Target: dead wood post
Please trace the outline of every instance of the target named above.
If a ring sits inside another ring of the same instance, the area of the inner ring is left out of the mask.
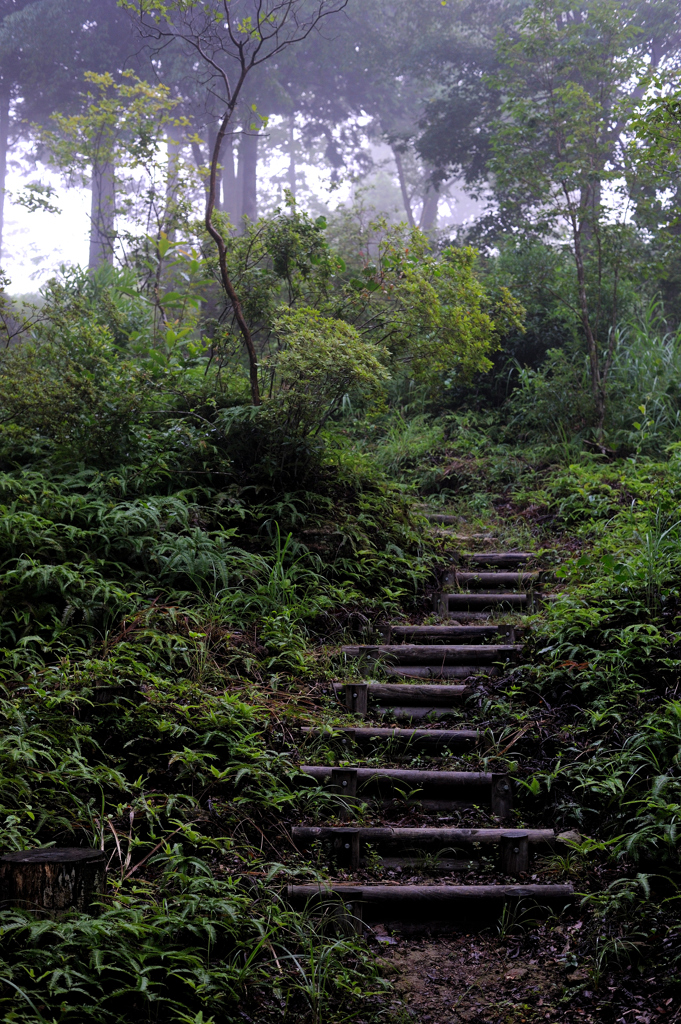
[[[347,867],[353,870],[359,869],[360,855],[360,833],[358,828],[340,828],[334,830],[333,843],[334,848],[338,865],[342,867]]]
[[[516,876],[527,873],[529,869],[529,837],[528,832],[519,830],[510,830],[503,833],[500,838],[500,853],[501,869],[504,874]]]
[[[362,683],[360,684],[354,684],[346,685],[345,692],[346,707],[351,712],[365,716],[368,710],[368,683]]]
[[[334,791],[340,794],[343,799],[341,810],[339,816],[343,819],[349,819],[352,815],[352,804],[354,804],[357,793],[357,769],[346,769],[334,768],[331,772],[331,786]]]

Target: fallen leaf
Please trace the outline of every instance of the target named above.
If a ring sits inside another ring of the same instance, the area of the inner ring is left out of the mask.
[[[527,976],[528,972],[527,968],[518,967],[520,968],[515,968],[509,971],[505,976],[505,981],[514,981],[519,980]]]
[[[587,981],[589,978],[589,972],[585,969],[578,969],[567,975],[567,980],[574,983],[577,982]]]

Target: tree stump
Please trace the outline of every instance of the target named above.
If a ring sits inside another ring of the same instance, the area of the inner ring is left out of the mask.
[[[5,910],[11,907],[51,916],[59,916],[70,910],[88,912],[93,902],[103,894],[106,874],[106,861],[104,852],[98,849],[60,848],[51,847],[11,853],[0,856],[0,907]]]

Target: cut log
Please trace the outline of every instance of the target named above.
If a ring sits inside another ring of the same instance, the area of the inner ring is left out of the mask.
[[[479,870],[481,862],[474,860],[424,855],[420,857],[416,856],[410,857],[381,857],[382,868],[389,870],[395,870],[411,874],[449,874],[455,872],[466,872]]]
[[[456,678],[467,680],[476,676],[489,676],[498,675],[500,670],[497,666],[473,665],[463,665],[445,666],[427,665],[425,666],[381,666],[384,674],[390,677],[436,679]]]
[[[375,846],[424,845],[443,845],[455,848],[477,844],[498,845],[502,837],[510,834],[508,829],[475,829],[440,827],[402,827],[380,826],[378,827],[358,827],[357,832],[361,842],[368,842]],[[297,844],[335,838],[336,833],[343,833],[347,830],[326,826],[293,826],[292,837]],[[556,837],[555,832],[551,829],[528,829],[521,832],[527,836],[529,845],[535,847],[549,848],[560,842],[560,836]]]
[[[335,828],[331,837],[334,853],[338,865],[353,870],[358,870],[360,863],[360,837],[358,828]]]
[[[370,683],[365,685],[368,697],[371,701],[378,700],[385,702],[409,700],[415,704],[448,705],[453,702],[460,701],[462,697],[472,692],[470,687],[464,685],[430,684],[386,684]],[[346,685],[340,684],[335,687],[336,694],[347,702],[347,689],[352,690],[356,688],[353,684]]]
[[[474,563],[481,566],[497,566],[501,568],[516,565],[522,565],[532,560],[534,556],[530,553],[526,552],[462,552],[460,555],[461,560]]]
[[[469,749],[477,744],[484,734],[476,730],[440,730],[369,727],[365,728],[351,727],[339,729],[338,732],[360,744],[377,740],[394,741],[419,747],[448,747],[454,749]],[[324,734],[323,730],[310,727],[303,727],[301,731],[305,734],[319,736]]]
[[[104,891],[106,871],[105,852],[95,849],[67,848],[50,847],[6,854],[0,857],[0,908],[5,909],[14,907],[54,917],[59,916],[71,910],[87,913]]]
[[[502,833],[500,840],[500,854],[501,870],[508,875],[519,875],[527,873],[529,869],[529,834],[525,831],[515,829]]]
[[[507,904],[522,905],[528,909],[535,908],[538,915],[546,908],[561,909],[573,901],[574,891],[571,884],[525,885],[520,884],[500,885],[377,885],[361,886],[333,883],[288,886],[288,899],[296,907],[308,904],[328,905],[335,900],[352,900],[353,907],[361,903],[363,919],[369,921],[447,920],[451,925],[469,928],[489,924],[489,914],[498,915]]]
[[[341,797],[341,805],[339,815],[342,819],[347,819],[351,817],[357,794],[357,771],[353,768],[332,768],[330,771],[330,779],[331,789]]]
[[[429,789],[458,788],[474,789],[478,792],[491,787],[494,781],[499,780],[507,781],[507,775],[493,773],[387,768],[360,768],[336,769],[329,766],[313,766],[303,765],[300,770],[305,774],[323,784],[331,781],[332,773],[347,772],[355,772],[358,788],[383,782],[394,783],[415,787],[425,787]]]
[[[463,685],[433,684],[434,685],[401,683],[393,684],[373,684],[368,684],[368,692],[370,699],[389,703],[393,701],[409,701],[415,704],[448,705],[452,702],[456,702],[466,695],[472,692],[470,687]]]
[[[462,645],[397,644],[373,646],[368,645],[343,647],[342,652],[348,660],[363,659],[372,663],[381,662],[390,666],[427,665],[447,666],[452,665],[484,665],[519,657],[523,650],[523,646],[514,644]]]
[[[453,593],[443,594],[441,599],[445,610],[451,610],[471,608],[482,608],[494,606],[503,607],[525,607],[528,603],[529,598],[527,593],[487,593],[475,592],[473,593]]]
[[[458,571],[446,576],[444,582],[445,587],[452,585],[457,585],[485,589],[516,587],[529,587],[538,582],[540,574],[536,572],[481,572]]]
[[[336,789],[335,780],[340,772],[349,773],[354,771],[356,780],[356,793],[381,800],[394,800],[396,796],[417,802],[431,810],[447,809],[455,801],[458,806],[473,806],[483,802],[489,804],[493,813],[501,819],[508,818],[511,808],[511,785],[506,775],[495,773],[368,768],[336,769],[326,766],[301,766],[300,771],[314,779],[320,785],[332,784]]]
[[[489,543],[495,539],[493,534],[474,533],[472,534],[463,534],[441,528],[431,530],[431,535],[448,539],[454,542],[459,542],[463,543],[473,541],[477,541]]]
[[[482,641],[493,641],[505,636],[507,643],[513,643],[515,632],[513,625],[485,626],[386,626],[381,627],[384,634],[384,643],[388,645],[392,643],[402,643],[409,639],[424,641],[445,643],[449,641],[454,642],[462,642],[466,640]]]
[[[374,709],[376,714],[383,717],[390,716],[395,719],[401,721],[420,722],[429,719],[436,721],[457,713],[454,709],[445,707],[425,706],[421,707],[415,706],[379,706]]]
[[[345,699],[345,703],[348,711],[361,715],[366,715],[368,708],[368,684],[364,683],[345,685],[342,689]]]

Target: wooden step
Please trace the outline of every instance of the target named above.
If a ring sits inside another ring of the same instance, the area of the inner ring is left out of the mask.
[[[472,541],[476,541],[486,543],[490,543],[495,540],[494,534],[485,534],[479,533],[467,534],[463,534],[441,528],[439,529],[436,528],[431,530],[431,535],[442,539],[449,540],[453,543],[467,543]]]
[[[427,719],[438,720],[446,717],[455,713],[453,708],[432,705],[430,706],[408,706],[391,705],[387,706],[379,706],[374,709],[375,714],[382,717],[390,716],[400,721],[407,721],[411,722],[424,721]]]
[[[448,875],[457,872],[466,872],[479,871],[481,866],[478,860],[446,857],[436,855],[431,857],[427,855],[423,857],[414,856],[394,857],[380,857],[380,863],[383,869],[411,875],[417,874],[440,875]]]
[[[524,552],[472,552],[467,551],[459,553],[461,561],[470,562],[482,566],[491,566],[503,568],[518,565],[522,565],[530,561],[535,557],[532,553]]]
[[[372,795],[381,799],[394,799],[395,795],[414,799],[425,808],[433,810],[445,809],[449,806],[465,807],[483,803],[490,805],[493,813],[502,818],[508,818],[511,808],[511,785],[507,775],[497,773],[424,770],[411,769],[315,766],[301,766],[300,771],[313,779],[320,785],[333,788],[334,792],[350,802]]]
[[[477,730],[465,729],[449,730],[388,728],[380,727],[343,727],[332,730],[360,744],[379,740],[397,742],[401,744],[409,744],[415,747],[463,749],[472,749],[485,734]],[[301,727],[302,734],[318,736],[328,735],[328,731],[312,727]]]
[[[471,688],[465,685],[437,684],[433,685],[421,684],[389,684],[369,683],[365,684],[368,698],[372,701],[381,701],[385,703],[401,703],[407,701],[417,705],[421,704],[446,705],[460,701],[462,697],[471,692]],[[353,684],[338,684],[335,688],[336,693],[345,703],[349,710],[353,710],[350,702],[353,698],[353,694],[359,694],[361,685]]]
[[[513,643],[515,639],[515,628],[511,625],[487,626],[397,626],[385,625],[381,627],[384,645],[401,644],[410,639],[435,643],[445,643],[449,641],[455,643],[461,643],[467,640],[482,642],[487,641],[498,641],[501,637],[505,638],[507,643]]]
[[[341,649],[346,658],[350,660],[361,658],[373,663],[380,662],[389,666],[430,665],[444,666],[449,665],[473,665],[500,662],[519,657],[523,650],[523,645],[510,644],[464,645],[399,644],[374,646],[367,645],[357,646],[346,646]]]
[[[420,845],[444,845],[456,848],[475,844],[496,845],[509,830],[497,828],[482,829],[439,827],[364,827],[358,826],[357,831],[361,842],[367,842],[378,847],[385,846],[396,846],[416,843]],[[293,840],[299,844],[334,838],[339,835],[344,835],[350,830],[331,826],[294,826],[291,833]],[[530,846],[549,849],[558,839],[553,829],[525,829]]]
[[[361,922],[380,922],[390,926],[392,922],[444,920],[452,927],[466,929],[487,927],[508,905],[536,907],[536,913],[545,915],[547,906],[559,910],[573,902],[574,892],[572,884],[424,885],[376,885],[359,886],[348,883],[329,882],[288,886],[287,897],[296,908],[307,904],[327,906],[334,898],[347,907],[348,914]]]
[[[390,677],[411,678],[440,679],[450,678],[469,679],[479,676],[490,676],[499,674],[499,669],[495,666],[474,665],[464,666],[430,666],[395,667],[391,666],[382,666],[384,674]]]
[[[530,849],[541,849],[547,852],[555,848],[562,841],[552,830],[470,829],[455,828],[345,827],[308,827],[293,827],[291,835],[293,843],[299,848],[317,841],[326,842],[339,866],[357,870],[361,866],[363,845],[370,844],[373,851],[381,851],[384,865],[388,862],[384,852],[397,853],[404,857],[405,847],[416,870],[430,871],[434,859],[445,853],[465,854],[470,857],[472,846],[484,845],[498,847],[501,870],[506,874],[521,875],[528,872],[530,863]],[[460,870],[458,866],[449,870]]]
[[[459,609],[465,609],[497,607],[524,608],[528,605],[529,598],[527,593],[504,593],[500,592],[490,593],[472,592],[474,593],[449,593],[440,595],[440,603],[451,611]]]
[[[489,590],[496,588],[508,588],[512,587],[527,588],[538,582],[540,576],[539,572],[508,572],[462,571],[458,570],[445,576],[444,586],[464,586]]]
[[[453,515],[434,513],[427,513],[426,518],[429,522],[447,525],[455,525],[461,522],[460,517]]]

